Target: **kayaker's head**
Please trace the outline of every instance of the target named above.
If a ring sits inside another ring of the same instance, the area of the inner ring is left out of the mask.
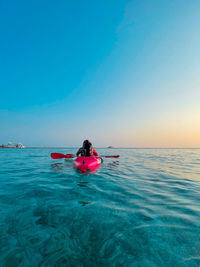
[[[91,146],[91,142],[88,140],[84,140],[83,144],[83,148],[87,148],[87,147]]]

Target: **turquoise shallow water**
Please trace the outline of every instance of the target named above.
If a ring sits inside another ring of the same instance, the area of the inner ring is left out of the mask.
[[[0,266],[115,266],[200,266],[200,149],[99,149],[100,154],[120,154],[121,156],[118,160],[106,159],[96,174],[82,174],[72,168],[72,160],[52,160],[49,156],[51,152],[74,153],[76,149],[52,149],[0,149]]]

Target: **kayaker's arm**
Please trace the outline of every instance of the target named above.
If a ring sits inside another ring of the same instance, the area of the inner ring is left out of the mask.
[[[79,155],[80,153],[81,155],[81,149],[83,148],[79,148],[79,149],[76,154],[77,158]]]
[[[98,153],[97,152],[93,147],[92,150],[94,156],[98,156]]]

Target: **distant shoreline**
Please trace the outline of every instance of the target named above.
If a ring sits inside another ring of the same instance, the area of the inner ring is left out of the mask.
[[[186,148],[178,147],[117,147],[113,148],[103,147],[96,147],[96,149],[107,149],[111,150],[122,149],[200,149],[200,147],[184,147]],[[35,147],[31,146],[29,147],[24,148],[27,149],[51,149],[49,148],[56,149],[77,149],[80,147],[67,147],[51,146],[47,147],[46,145],[45,147],[39,146]],[[1,146],[0,148],[2,148]]]

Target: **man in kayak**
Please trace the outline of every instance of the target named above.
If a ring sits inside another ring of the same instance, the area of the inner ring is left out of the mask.
[[[94,148],[92,146],[91,142],[89,140],[85,140],[83,143],[83,146],[80,148],[79,149],[77,153],[76,154],[78,158],[79,155],[84,156],[90,156],[95,155],[93,156],[98,156],[98,154]]]

